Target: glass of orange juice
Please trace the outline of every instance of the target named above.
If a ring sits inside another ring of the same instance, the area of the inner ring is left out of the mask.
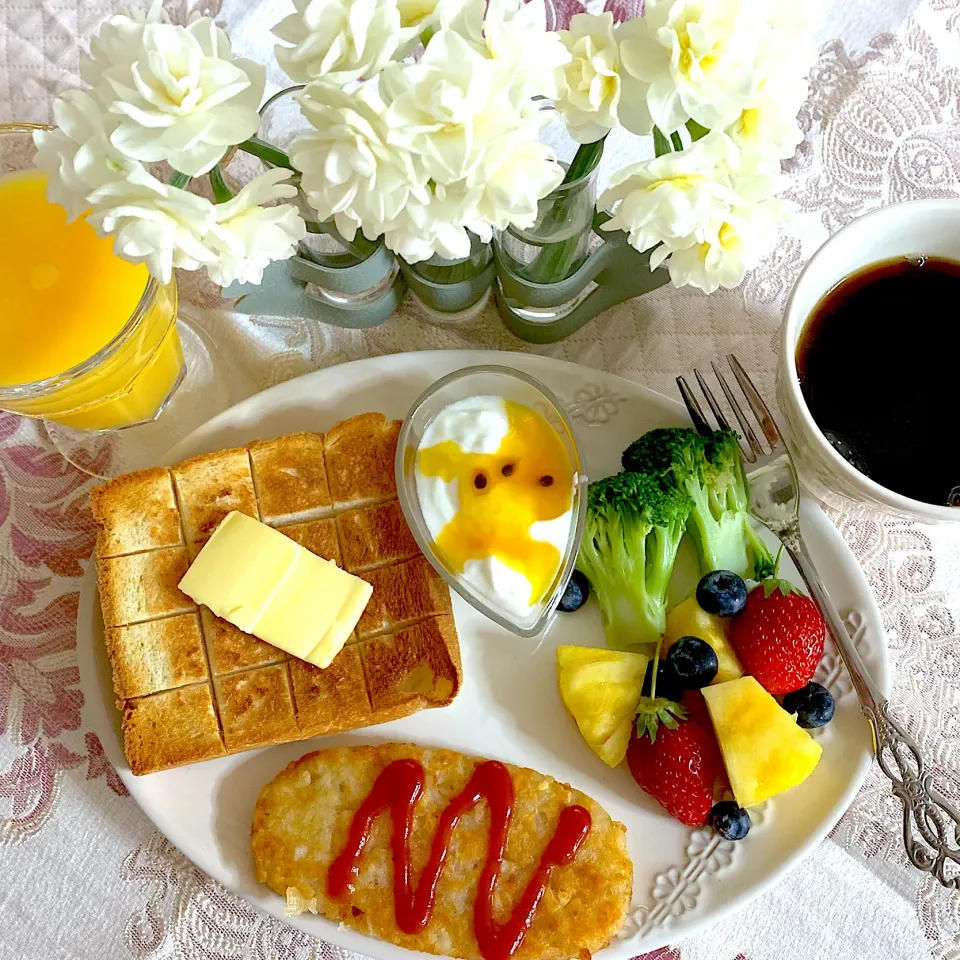
[[[83,217],[68,223],[66,210],[46,199],[46,174],[32,166],[36,150],[31,137],[40,124],[0,124],[0,267],[0,409],[45,420],[50,437],[67,458],[90,473],[104,477],[118,471],[96,452],[116,443],[119,432],[155,422],[183,381],[186,367],[177,325],[177,292],[174,280],[163,285],[151,277],[145,265],[130,263],[113,253],[111,238],[100,238]]]

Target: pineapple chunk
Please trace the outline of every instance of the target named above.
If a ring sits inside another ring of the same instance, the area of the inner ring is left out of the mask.
[[[711,684],[718,684],[743,676],[743,670],[734,650],[726,635],[726,624],[724,619],[710,614],[701,608],[694,596],[674,607],[666,616],[666,631],[664,635],[664,653],[682,636],[695,636],[707,642],[715,651],[718,661],[718,672]]]
[[[576,721],[582,735],[593,751],[609,766],[616,767],[624,758],[633,727],[637,705],[640,699],[648,657],[642,654],[570,645],[557,647],[558,681],[563,702]]]
[[[789,789],[805,780],[817,766],[822,752],[820,745],[777,702],[751,675],[702,689],[722,753],[731,787],[738,803],[744,807],[749,807]]]

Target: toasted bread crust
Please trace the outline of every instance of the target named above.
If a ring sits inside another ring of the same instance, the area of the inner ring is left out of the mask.
[[[294,912],[309,910],[411,950],[475,960],[481,959],[473,928],[473,910],[480,870],[487,853],[489,820],[485,803],[464,814],[454,832],[446,867],[437,885],[434,915],[424,931],[410,936],[397,928],[392,895],[393,871],[390,816],[377,818],[362,856],[360,876],[346,898],[333,900],[326,895],[327,870],[344,846],[351,819],[382,770],[394,760],[412,758],[424,766],[427,783],[415,809],[409,849],[415,878],[423,867],[442,811],[465,785],[481,759],[446,750],[423,749],[410,743],[323,749],[295,761],[262,789],[254,810],[251,842],[257,878],[285,898]],[[613,821],[603,808],[587,795],[536,771],[506,764],[515,788],[514,811],[494,902],[495,917],[505,918],[515,906],[556,826],[562,809],[576,803],[588,809],[592,823],[586,840],[570,865],[556,868],[515,960],[563,960],[590,955],[607,945],[621,927],[632,898],[633,867],[626,849],[624,825]]]
[[[340,423],[326,434],[297,434],[195,457],[174,466],[129,475],[100,488],[91,499],[98,525],[97,571],[107,650],[122,711],[126,757],[135,773],[145,773],[256,747],[381,723],[451,702],[462,682],[462,667],[448,590],[417,549],[394,496],[393,459],[399,423],[374,413]],[[355,634],[327,670],[319,670],[246,633],[195,604],[177,589],[183,573],[225,513],[232,509],[267,518],[279,530],[319,556],[343,565],[346,555],[374,586],[363,639]],[[167,718],[178,709],[197,712],[195,737]],[[334,489],[341,499],[332,506]]]

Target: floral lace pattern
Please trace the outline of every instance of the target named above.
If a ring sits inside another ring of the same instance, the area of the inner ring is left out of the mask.
[[[88,482],[64,465],[35,424],[0,414],[0,841],[10,903],[20,902],[24,948],[3,950],[11,931],[0,938],[0,956],[128,957],[155,960],[356,960],[350,955],[260,914],[207,877],[166,842],[136,810],[93,734],[83,729],[75,647],[79,576],[93,546],[94,528],[86,506]],[[824,44],[801,120],[806,139],[787,168],[793,179],[790,195],[802,211],[767,260],[738,290],[707,297],[666,288],[616,308],[569,340],[537,351],[618,372],[670,394],[675,375],[734,349],[770,393],[779,310],[806,259],[831,232],[871,208],[899,200],[960,195],[960,35],[960,0],[925,0],[901,27],[854,48],[838,38]],[[953,531],[873,518],[834,518],[863,568],[882,612],[894,668],[894,695],[911,732],[932,749],[940,791],[960,803],[960,659],[957,636],[960,606],[960,541]],[[903,942],[923,942],[925,953],[906,946],[902,957],[960,960],[960,900],[908,866],[901,848],[899,807],[881,774],[874,770],[827,842],[831,851],[844,851],[851,887],[830,890],[849,912],[863,889],[890,898],[872,908],[901,907]],[[364,333],[265,319],[224,327],[224,351],[252,376],[252,390],[316,368],[380,353],[465,346],[519,349],[489,308],[479,328],[466,332],[424,325],[409,301],[387,325]],[[29,0],[0,11],[0,95],[11,117],[46,120],[54,92],[77,79],[78,53],[96,24],[115,7],[110,0]],[[99,847],[97,862],[68,893],[109,937],[55,947],[63,895],[23,890],[18,878],[28,874],[54,883],[67,837],[71,845]],[[220,16],[244,54],[263,58],[269,47],[258,2],[174,0],[166,5],[175,19],[185,21],[196,11]],[[769,930],[767,957],[860,956],[852,932],[847,947],[818,939],[814,923],[797,928],[795,945],[785,943],[774,890],[750,909],[751,922]],[[688,884],[666,872],[654,908],[668,913],[705,875],[722,874],[731,852],[704,831],[692,833]],[[733,923],[653,952],[645,960],[709,956],[714,960],[759,960]],[[615,412],[620,398],[585,393],[572,399],[579,423],[603,422]],[[552,26],[563,26],[586,6],[577,0],[547,0]],[[180,290],[184,300],[200,306],[220,306],[216,293],[189,280]],[[639,0],[590,2],[621,20],[641,10]],[[845,679],[828,650],[821,675],[843,694]],[[711,946],[719,936],[738,948],[718,952]],[[818,866],[834,861],[821,849],[810,858]],[[626,936],[650,920],[638,914]]]

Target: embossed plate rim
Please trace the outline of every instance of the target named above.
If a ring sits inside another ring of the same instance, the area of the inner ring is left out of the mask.
[[[140,778],[133,777],[123,758],[91,570],[82,588],[78,624],[78,644],[85,727],[94,729],[132,796],[161,831],[194,862],[230,890],[269,913],[338,946],[385,960],[402,960],[411,953],[314,916],[283,917],[283,900],[255,881],[249,854],[249,818],[257,789],[293,759],[322,745],[412,739],[530,766],[584,789],[626,825],[635,867],[634,904],[623,934],[599,955],[599,960],[624,960],[692,934],[749,902],[781,877],[828,834],[852,800],[872,762],[868,732],[849,691],[838,702],[837,716],[822,738],[825,759],[809,782],[766,806],[747,842],[711,844],[704,831],[690,831],[671,820],[635,787],[625,769],[609,770],[583,745],[556,692],[552,651],[561,642],[603,642],[598,609],[559,619],[540,648],[500,631],[455,596],[454,600],[467,678],[460,696],[442,715],[429,711],[367,731],[265,749]],[[620,450],[634,435],[654,425],[688,422],[681,404],[616,375],[551,358],[528,354],[463,350],[391,355],[361,360],[317,371],[268,389],[217,416],[157,460],[169,463],[188,455],[297,429],[326,429],[336,420],[375,408],[400,417],[428,383],[453,370],[481,363],[500,363],[528,371],[556,391],[573,416],[585,463],[599,476],[617,469]],[[864,576],[838,531],[815,505],[805,501],[801,514],[810,547],[844,612],[853,610],[865,626],[866,654],[883,690],[889,689],[889,667],[880,616]],[[522,679],[524,697],[507,698],[510,676]]]

